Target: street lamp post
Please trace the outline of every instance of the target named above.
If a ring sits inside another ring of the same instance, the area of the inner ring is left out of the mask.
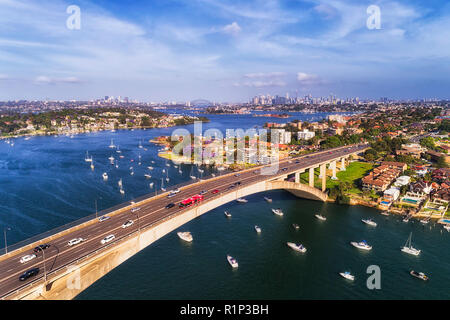
[[[44,250],[46,249],[42,249],[43,256],[43,260],[44,274],[44,282],[47,282],[46,268],[45,261],[45,252]]]
[[[4,227],[4,232],[5,248],[5,255],[7,252],[7,243],[6,232],[12,229],[8,227],[6,227],[5,229]]]

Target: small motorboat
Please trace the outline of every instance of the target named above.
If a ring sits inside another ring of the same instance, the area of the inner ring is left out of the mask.
[[[297,244],[292,242],[287,242],[287,245],[293,249],[293,250],[304,253],[305,252],[308,250],[301,244]]]
[[[448,224],[447,224],[443,226],[445,230],[446,229],[449,233],[450,231],[450,225]]]
[[[325,221],[326,219],[327,218],[319,214],[317,214],[314,216],[320,220]]]
[[[365,250],[371,250],[372,248],[372,246],[368,245],[368,243],[364,240],[360,242],[351,242],[352,245],[357,248]]]
[[[349,280],[354,281],[355,277],[350,272],[346,271],[344,272],[340,272],[339,274],[343,277]]]
[[[264,197],[264,200],[267,202],[271,203],[272,201],[272,199],[267,197]]]
[[[366,224],[376,227],[377,225],[377,223],[370,219],[362,219],[362,223],[363,222]]]
[[[249,201],[246,199],[242,198],[238,198],[236,201],[240,203],[246,203]]]
[[[227,255],[227,260],[229,263],[233,268],[237,268],[238,267],[238,263],[236,259],[229,255]]]
[[[104,181],[108,180],[108,176],[106,172],[105,171],[102,175]]]
[[[259,226],[255,225],[255,230],[257,233],[261,233],[262,230],[261,229]]]
[[[411,270],[410,273],[412,276],[420,279],[425,281],[429,280],[429,277],[427,276],[422,272],[417,272],[413,270]]]
[[[178,232],[177,234],[179,237],[181,239],[188,242],[192,242],[193,240],[192,234],[189,232]]]
[[[230,218],[231,216],[231,214],[226,211],[224,213],[227,218]]]
[[[281,209],[279,208],[277,209],[272,209],[272,211],[275,215],[282,216],[283,216],[283,213]]]
[[[292,223],[292,225],[295,230],[299,230],[300,226],[299,225],[294,223],[293,225]]]

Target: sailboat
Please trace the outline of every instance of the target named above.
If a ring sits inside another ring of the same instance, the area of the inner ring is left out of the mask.
[[[90,166],[93,171],[94,169],[94,164],[91,156],[91,165]]]
[[[88,151],[86,151],[86,155],[85,160],[87,162],[92,162],[92,156],[90,157],[89,158]]]
[[[417,249],[412,247],[411,238],[412,240],[412,232],[411,232],[409,237],[404,246],[404,247],[401,248],[401,252],[402,251],[409,254],[414,255],[416,256],[420,254],[421,250]]]
[[[117,153],[121,153],[121,149],[120,151],[119,146],[117,146],[116,154]]]
[[[166,182],[170,182],[168,181],[170,180],[168,175],[168,171],[165,173],[167,173],[167,177],[165,178]]]
[[[139,144],[139,146],[138,146],[141,150],[143,147],[140,139]]]
[[[122,183],[122,179],[121,178],[118,182],[118,185],[121,189],[123,185]]]
[[[110,160],[111,164],[115,164],[114,163],[115,158],[111,155],[108,159]]]
[[[148,187],[153,188],[154,184],[153,182],[148,185],[150,186]]]
[[[152,178],[151,177],[151,175],[149,174],[144,174],[144,176],[148,179]]]
[[[102,176],[104,181],[107,181],[108,180],[108,176],[106,172],[104,172]]]
[[[120,190],[119,190],[122,195],[125,193],[122,187],[121,186]]]
[[[191,167],[190,178],[192,179],[196,179],[195,175],[193,173],[193,166]]]
[[[165,179],[161,178],[161,189],[162,191],[166,191],[166,188],[164,188],[164,180]]]
[[[110,143],[109,148],[115,148],[116,147],[113,142],[113,139],[111,139],[111,145]]]
[[[148,166],[147,169],[151,170],[155,169],[151,166]]]
[[[115,166],[116,168],[120,168],[119,167],[117,160],[116,159]]]

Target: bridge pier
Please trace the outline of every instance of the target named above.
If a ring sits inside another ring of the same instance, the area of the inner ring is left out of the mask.
[[[335,160],[330,163],[330,164],[332,171],[332,178],[330,179],[337,180],[336,171],[337,167],[336,162],[336,160]]]
[[[310,167],[312,168],[309,168],[309,185],[310,187],[314,187],[314,167]]]
[[[322,192],[325,192],[326,188],[326,164],[322,164],[320,167],[321,176],[322,182]]]
[[[347,159],[343,158],[341,160],[341,165],[340,169],[341,171],[345,171],[346,169],[345,164],[345,160]]]

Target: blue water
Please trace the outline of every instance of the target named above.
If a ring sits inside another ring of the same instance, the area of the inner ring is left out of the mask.
[[[212,211],[180,228],[193,232],[194,242],[188,245],[177,238],[176,230],[145,249],[101,279],[79,295],[79,299],[243,299],[261,298],[266,299],[373,299],[448,299],[450,279],[450,234],[435,224],[424,226],[417,222],[403,223],[399,217],[382,217],[375,209],[327,204],[296,198],[283,190],[267,193],[273,200],[272,206],[265,202],[262,194],[250,196],[247,204],[232,203]],[[159,188],[163,169],[169,169],[170,185],[189,180],[190,166],[184,166],[181,176],[174,167],[165,168],[165,160],[156,157],[159,147],[147,142],[158,135],[170,135],[175,128],[160,129],[107,132],[76,135],[72,138],[64,136],[23,138],[15,139],[13,148],[0,140],[0,226],[10,226],[7,236],[8,245],[93,213],[96,199],[101,210],[153,191],[148,184],[153,181]],[[225,133],[226,128],[248,128],[262,125],[268,121],[288,121],[284,119],[253,117],[249,116],[208,115],[212,122],[203,125],[203,129],[217,128]],[[366,288],[366,267],[372,264],[380,265],[382,290],[371,291]],[[399,250],[413,230],[413,245],[423,251],[419,257],[408,256]],[[112,166],[107,158],[112,154],[118,159],[118,154],[108,148],[112,137],[126,158],[119,160],[119,170]],[[349,241],[358,241],[366,239],[374,248],[371,252],[361,252],[349,245]],[[299,254],[286,247],[286,241],[302,242],[308,250],[306,254]],[[408,275],[410,268],[427,273],[431,279],[427,284]],[[233,272],[225,259],[227,252],[239,260],[239,268]],[[326,115],[292,114],[294,119],[314,121]],[[349,270],[357,277],[353,283],[341,278],[337,272]],[[362,218],[372,218],[379,224],[375,229],[360,222]],[[94,157],[95,171],[84,160],[86,150]],[[271,214],[270,207],[281,207],[286,215],[279,217]],[[123,197],[119,192],[117,182],[121,177],[126,193]],[[153,178],[149,180],[143,176],[150,165],[156,168],[151,173]],[[319,212],[327,216],[327,221],[321,222],[313,216]],[[225,219],[223,212],[226,208],[232,213],[232,219]],[[263,229],[259,236],[253,229],[256,223]],[[300,225],[300,231],[293,231],[292,222]],[[147,151],[137,148],[141,139]],[[108,182],[102,179],[102,172],[108,172]],[[130,175],[129,166],[134,166],[135,176]],[[137,164],[139,152],[142,157],[142,166]],[[5,245],[1,236],[0,246]],[[186,126],[189,131],[194,126]]]

